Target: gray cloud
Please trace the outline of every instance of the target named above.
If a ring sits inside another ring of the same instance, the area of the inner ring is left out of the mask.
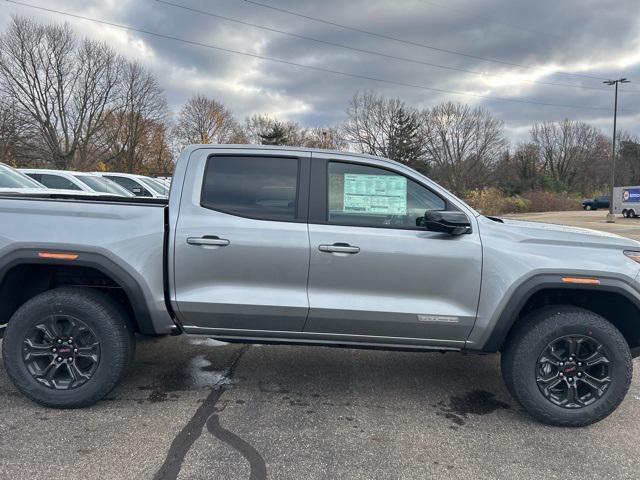
[[[592,110],[542,106],[442,93],[331,74],[226,53],[15,6],[3,2],[0,27],[5,26],[12,14],[32,15],[42,21],[68,21],[80,34],[107,41],[125,55],[143,61],[159,77],[174,111],[193,93],[204,93],[224,102],[239,117],[259,113],[271,113],[309,126],[331,124],[343,119],[347,102],[355,91],[371,89],[418,107],[427,107],[448,99],[482,105],[503,119],[513,140],[523,139],[531,122],[569,118],[587,121],[603,129],[610,129],[613,92],[598,79],[622,75],[638,81],[621,90],[620,128],[640,136],[640,18],[637,0],[600,1],[584,0],[517,2],[506,0],[465,0],[345,1],[302,2],[291,0],[259,0],[264,3],[367,30],[478,56],[537,67],[527,69],[465,57],[373,37],[270,10],[237,0],[170,0],[176,3],[284,31],[346,45],[488,74],[483,76],[425,66],[342,49],[258,29],[167,6],[152,0],[47,0],[25,0],[35,4],[204,43],[323,68],[438,89],[453,90],[478,95],[596,108]],[[527,83],[531,80],[596,87],[601,91]],[[551,70],[584,74],[596,79],[547,73]]]

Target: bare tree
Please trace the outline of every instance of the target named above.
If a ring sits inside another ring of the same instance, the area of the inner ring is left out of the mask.
[[[342,127],[344,139],[351,147],[360,152],[389,158],[421,169],[425,169],[424,156],[424,141],[421,129],[419,113],[414,109],[405,105],[400,99],[389,99],[371,92],[354,94],[347,110],[348,119]]]
[[[25,141],[29,136],[29,124],[27,120],[16,107],[16,102],[12,100],[4,98],[0,98],[0,162],[6,163],[15,166],[21,166],[29,162],[29,151],[25,145]]]
[[[602,133],[592,126],[583,122],[566,120],[559,122],[546,122],[535,124],[531,130],[531,140],[538,148],[544,164],[545,171],[554,184],[554,188],[569,190],[578,189],[583,190],[585,186],[584,177],[581,173],[586,168],[592,170],[596,162],[606,165],[608,161],[606,152],[607,140]]]
[[[89,145],[105,120],[105,114],[113,98],[112,93],[118,81],[119,63],[116,55],[107,45],[86,40],[79,42],[68,25],[42,25],[24,17],[14,17],[7,30],[0,38],[0,93],[14,100],[21,113],[28,118],[38,132],[31,143],[31,147],[57,168],[66,168],[70,166],[78,154]]]
[[[457,193],[461,193],[484,182],[492,165],[497,161],[506,144],[503,128],[503,122],[495,118],[484,108],[474,108],[460,103],[446,102],[423,112],[423,124],[425,139],[425,147],[429,161],[433,164],[437,177]]]
[[[627,132],[624,132],[619,135],[619,142],[618,157],[616,169],[616,185],[638,185],[640,182],[640,139]]]
[[[180,111],[174,130],[176,141],[183,147],[190,144],[210,144],[233,143],[242,137],[239,133],[240,127],[231,112],[220,102],[202,95],[197,95],[190,98]]]
[[[352,98],[347,109],[348,119],[343,126],[344,139],[356,150],[362,153],[387,157],[389,149],[389,142],[397,113],[403,106],[402,102],[397,99],[387,99],[372,92],[361,93],[357,92]]]
[[[340,130],[336,127],[314,127],[304,131],[303,138],[304,136],[303,146],[311,148],[315,148],[337,150],[345,150],[347,147],[347,143],[342,136]]]
[[[145,148],[147,144],[149,133],[160,124],[164,125],[167,120],[167,103],[163,92],[156,78],[140,64],[135,62],[128,62],[125,66],[117,94],[118,107],[109,113],[101,138],[100,147],[103,152],[104,162],[121,171],[130,172],[136,172],[143,169],[146,158]]]
[[[521,194],[530,190],[538,189],[542,187],[544,183],[544,177],[543,164],[540,157],[538,148],[534,144],[528,143],[524,143],[517,146],[513,152],[505,150],[500,159],[495,166],[493,176],[495,181],[495,185],[500,187],[509,194]]]

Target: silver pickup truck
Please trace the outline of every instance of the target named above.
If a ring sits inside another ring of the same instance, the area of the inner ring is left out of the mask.
[[[154,199],[52,199],[23,196],[0,197],[0,325],[7,325],[2,348],[5,368],[20,392],[45,406],[69,408],[90,405],[105,396],[122,377],[134,356],[135,334],[154,335],[179,334],[203,335],[229,342],[276,343],[430,351],[500,352],[505,383],[516,400],[539,421],[564,426],[583,426],[603,419],[621,403],[631,383],[632,358],[640,353],[640,243],[622,237],[581,229],[485,217],[415,170],[386,159],[348,153],[283,147],[200,145],[187,148],[178,160],[168,202]]]

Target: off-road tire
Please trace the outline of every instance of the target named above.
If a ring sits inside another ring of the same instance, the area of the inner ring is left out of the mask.
[[[5,334],[2,351],[4,365],[9,377],[17,388],[26,396],[32,400],[47,407],[60,408],[77,408],[92,405],[107,395],[122,378],[134,357],[135,347],[135,337],[127,314],[119,304],[103,293],[94,289],[75,287],[61,287],[35,296],[20,307],[9,320]],[[23,349],[26,336],[41,320],[53,314],[74,316],[90,328],[99,343],[100,355],[94,372],[85,384],[65,390],[60,390],[46,386],[36,380],[29,371],[23,358]]]
[[[551,306],[535,311],[520,322],[509,335],[502,350],[501,364],[504,381],[512,396],[536,419],[547,424],[566,427],[580,427],[590,425],[603,419],[612,413],[622,402],[631,384],[633,365],[628,343],[618,329],[604,318],[591,311],[572,306]],[[536,380],[538,360],[549,344],[558,338],[571,335],[585,336],[593,339],[601,344],[606,352],[609,360],[609,376],[612,380],[604,392],[594,403],[575,409],[568,409],[553,403],[544,396]]]

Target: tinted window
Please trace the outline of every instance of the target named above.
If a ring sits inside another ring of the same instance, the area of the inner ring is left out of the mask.
[[[399,228],[415,228],[419,218],[423,217],[426,210],[445,210],[445,201],[428,189],[402,175],[384,169],[362,165],[330,161],[328,171],[328,223],[364,226]]]
[[[152,197],[153,195],[145,188],[139,183],[134,180],[127,177],[123,177],[115,176],[105,175],[105,177],[115,182],[137,196],[143,196]]]
[[[0,165],[0,187],[5,188],[42,188],[42,186],[23,173],[4,165]]]
[[[133,196],[133,194],[116,183],[106,178],[100,176],[86,175],[74,175],[77,178],[94,191],[97,192],[113,194],[123,196]]]
[[[64,177],[56,175],[43,173],[40,178],[39,181],[47,187],[53,189],[79,190],[83,190],[70,180]]]
[[[294,220],[296,216],[296,204],[298,169],[298,159],[271,157],[215,157],[208,158],[200,203],[205,207],[252,218],[278,220]]]
[[[168,196],[168,190],[164,186],[159,184],[152,179],[147,177],[138,177],[138,181],[142,183],[148,187],[148,189],[155,191],[158,195]]]

